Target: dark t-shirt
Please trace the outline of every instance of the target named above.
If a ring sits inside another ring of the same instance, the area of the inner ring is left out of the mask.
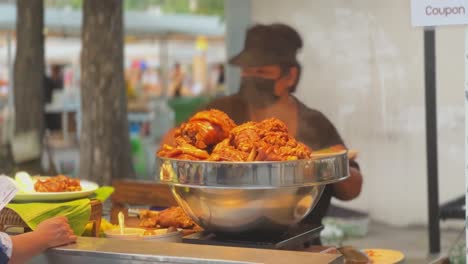
[[[8,257],[4,252],[0,251],[0,264],[7,264],[9,262],[9,258]]]
[[[296,139],[302,142],[313,149],[320,149],[329,147],[335,145],[344,143],[333,124],[320,112],[309,108],[294,97],[298,104],[298,129]],[[229,115],[237,125],[250,121],[247,104],[239,94],[224,97],[214,100],[202,108],[205,109],[217,109],[222,111]],[[332,185],[327,185],[321,197],[316,206],[308,216],[303,221],[306,223],[314,225],[321,225],[323,218],[328,210],[333,193],[333,189]],[[359,168],[358,164],[353,161],[349,165],[354,167]]]

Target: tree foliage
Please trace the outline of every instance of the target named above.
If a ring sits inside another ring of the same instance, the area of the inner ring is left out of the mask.
[[[143,11],[158,8],[164,13],[169,14],[189,14],[210,15],[222,17],[224,16],[224,0],[124,0],[124,11]],[[80,9],[82,8],[83,0],[46,0],[46,7]],[[197,6],[193,10],[191,6]],[[190,5],[194,3],[196,5]]]

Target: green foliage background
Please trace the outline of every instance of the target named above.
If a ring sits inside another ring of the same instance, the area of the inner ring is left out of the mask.
[[[123,0],[124,10],[129,11],[144,11],[155,7],[159,7],[163,13],[170,14],[188,14],[211,15],[218,16],[222,19],[224,16],[224,0],[192,0],[196,2],[197,7],[195,10],[191,10],[190,5],[190,0]],[[45,0],[45,5],[48,7],[81,9],[82,7],[83,0]]]

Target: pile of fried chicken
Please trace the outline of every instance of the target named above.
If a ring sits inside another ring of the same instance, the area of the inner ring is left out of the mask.
[[[34,185],[35,192],[66,192],[81,191],[82,189],[79,179],[74,179],[63,175],[59,175],[55,177],[51,177],[43,179],[38,179]]]
[[[280,161],[306,159],[310,158],[312,151],[307,146],[290,136],[286,125],[281,121],[275,118],[271,118],[260,122],[248,122],[238,126],[230,119],[228,115],[221,111],[213,109],[199,112],[178,128],[175,133],[175,145],[163,145],[157,154],[162,157],[185,160],[233,161]]]
[[[177,206],[178,207],[171,207],[160,212],[148,210],[141,210],[139,214],[140,222],[139,226],[146,228],[171,228],[169,227],[177,228],[198,230],[202,230],[196,223],[192,221],[190,217],[186,215],[182,208]]]

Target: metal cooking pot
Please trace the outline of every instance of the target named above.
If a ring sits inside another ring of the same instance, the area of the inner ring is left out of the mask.
[[[298,223],[313,210],[323,191],[326,184],[337,182],[348,177],[349,169],[347,154],[344,150],[344,152],[336,155],[307,160],[272,162],[224,162],[190,161],[161,158],[157,158],[160,168],[158,180],[162,183],[170,185],[174,196],[178,203],[191,218],[204,229],[212,232],[235,234],[258,232],[280,232]]]

